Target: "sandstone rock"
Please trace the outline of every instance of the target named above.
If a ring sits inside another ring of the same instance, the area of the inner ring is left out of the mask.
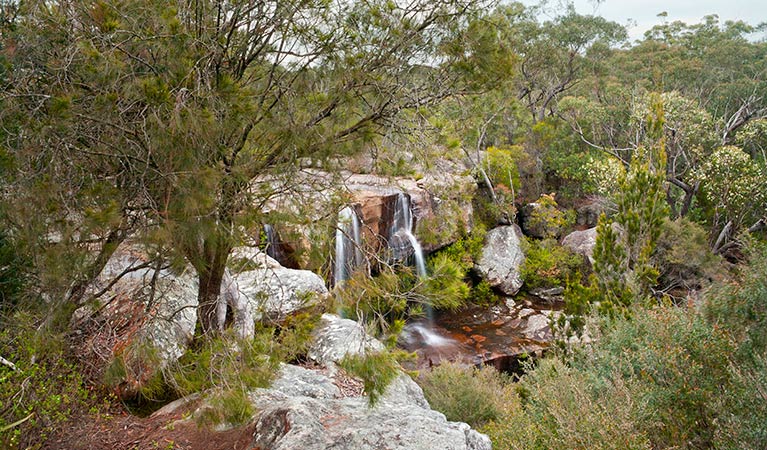
[[[366,334],[363,326],[354,321],[330,314],[324,314],[319,325],[315,330],[312,343],[308,351],[308,357],[320,365],[326,365],[339,361],[347,354],[362,354],[366,352],[384,350],[384,346],[377,340]]]
[[[539,298],[549,304],[554,303],[560,303],[564,301],[563,292],[564,294],[564,288],[560,286],[559,287],[545,288],[540,288],[534,289],[529,293],[534,296]]]
[[[588,260],[589,264],[593,264],[593,252],[596,245],[597,229],[595,227],[580,231],[575,231],[567,235],[562,241],[562,245],[575,253],[582,255]],[[614,231],[619,234],[623,233],[623,231],[619,224],[613,222],[611,226]]]
[[[491,450],[489,439],[473,430],[465,423],[448,422],[442,414],[435,411],[406,404],[381,404],[371,409],[364,398],[349,398],[333,400],[316,399],[309,397],[292,397],[282,398],[263,394],[255,398],[255,405],[260,409],[252,444],[255,448],[273,450],[286,450],[290,449],[315,450],[333,449],[346,450],[400,449]]]
[[[255,448],[274,450],[291,449],[319,450],[328,448],[358,450],[387,448],[392,449],[463,449],[490,450],[489,439],[473,430],[466,424],[447,421],[443,414],[430,409],[419,386],[403,372],[388,388],[375,407],[370,408],[366,397],[342,397],[335,385],[334,378],[339,374],[336,363],[346,355],[380,350],[384,348],[380,342],[367,335],[358,323],[325,313],[314,334],[314,342],[309,351],[309,357],[327,369],[325,373],[284,365],[280,375],[271,388],[258,390],[252,394],[252,401],[259,412],[253,442]]]
[[[596,238],[597,234],[596,227],[581,231],[575,231],[567,235],[562,241],[562,245],[572,251],[585,257],[591,265],[593,262],[593,251],[596,244]]]
[[[430,172],[418,180],[401,177],[391,178],[367,174],[351,174],[346,177],[345,188],[351,195],[354,203],[359,204],[363,223],[365,241],[375,246],[380,239],[388,241],[394,215],[397,197],[401,192],[409,195],[414,221],[414,233],[421,243],[425,252],[430,252],[454,242],[462,233],[470,231],[471,226],[472,208],[471,199],[476,188],[476,182],[471,177],[449,172],[434,173]]]
[[[155,266],[140,246],[127,242],[117,249],[86,293],[86,297],[105,291],[98,299],[103,305],[95,310],[87,306],[75,312],[74,319],[81,328],[97,330],[85,336],[88,342],[83,347],[97,353],[102,359],[105,354],[112,358],[120,356],[127,367],[122,380],[113,380],[118,386],[118,394],[125,398],[133,397],[146,381],[159,369],[182,356],[193,336],[197,317],[196,313],[198,284],[196,274],[188,267],[180,273],[164,268],[156,271]]]
[[[596,227],[599,217],[606,209],[607,200],[600,197],[593,197],[587,199],[583,204],[576,209],[576,225],[591,228]]]
[[[522,233],[517,225],[498,227],[488,232],[486,238],[481,257],[475,267],[478,273],[487,280],[490,285],[498,289],[505,294],[513,296],[518,292],[522,285],[523,281],[520,270],[525,257],[522,248]]]
[[[552,336],[549,325],[549,317],[545,314],[535,314],[528,317],[523,333],[526,337],[539,341],[548,341],[552,339]]]
[[[233,253],[240,257],[248,258],[258,267],[232,275],[238,286],[240,294],[246,299],[250,315],[257,320],[264,317],[270,320],[283,320],[287,315],[315,304],[319,295],[328,294],[323,279],[311,271],[284,268],[276,261],[256,249],[247,249],[239,248]]]

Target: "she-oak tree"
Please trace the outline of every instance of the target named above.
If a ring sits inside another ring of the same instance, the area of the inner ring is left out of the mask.
[[[76,222],[77,231],[63,236],[74,246],[99,246],[100,252],[73,280],[59,302],[70,306],[82,301],[84,287],[100,270],[119,243],[132,232],[151,236],[164,248],[176,249],[196,270],[199,281],[198,326],[203,334],[219,328],[216,307],[227,260],[243,219],[291,181],[302,157],[320,160],[353,152],[396,124],[399,113],[427,106],[454,94],[479,88],[471,80],[496,78],[481,73],[508,70],[498,59],[484,58],[472,49],[472,37],[465,32],[468,22],[486,7],[481,0],[438,0],[339,2],[327,0],[176,0],[122,0],[51,1],[33,0],[6,4],[0,43],[2,98],[2,144],[18,171],[47,181],[41,185],[24,176],[3,180],[4,189],[17,199],[31,198],[54,185],[57,218],[67,223]],[[91,216],[98,226],[83,226]],[[50,215],[41,222],[59,223]]]

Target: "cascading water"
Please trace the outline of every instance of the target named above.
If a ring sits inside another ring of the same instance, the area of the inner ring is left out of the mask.
[[[390,246],[393,250],[395,259],[401,261],[406,260],[409,255],[408,245],[412,248],[414,261],[415,261],[416,272],[419,277],[425,277],[427,274],[423,252],[419,242],[413,234],[413,222],[409,196],[403,193],[399,193],[396,201],[392,225],[390,231]]]
[[[361,248],[361,228],[360,219],[352,207],[347,206],[339,212],[335,240],[335,255],[334,278],[334,285],[338,285],[349,279],[354,269],[363,263],[363,254]]]
[[[266,240],[266,251],[267,255],[279,261],[280,260],[279,249],[279,243],[274,228],[269,224],[263,224],[264,233]]]

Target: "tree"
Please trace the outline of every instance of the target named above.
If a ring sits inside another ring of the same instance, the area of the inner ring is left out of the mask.
[[[563,327],[567,321],[576,329],[583,325],[583,316],[592,305],[598,306],[600,312],[607,314],[629,313],[629,306],[638,301],[645,301],[651,298],[659,276],[655,254],[656,245],[661,234],[663,223],[668,215],[668,207],[665,201],[666,163],[663,102],[657,93],[653,98],[651,110],[646,119],[648,134],[656,140],[651,146],[638,148],[633,156],[628,171],[620,181],[620,189],[616,197],[616,212],[610,220],[603,213],[599,220],[594,255],[594,273],[586,287],[577,281],[568,284],[566,312],[570,317],[564,316],[559,323]]]
[[[565,13],[541,24],[533,17],[534,11],[518,14],[511,21],[515,38],[513,47],[521,59],[518,78],[519,91],[518,98],[524,102],[531,114],[534,122],[540,122],[555,108],[557,99],[578,84],[585,72],[590,69],[597,70],[600,64],[610,53],[610,46],[626,40],[626,29],[618,24],[597,16],[581,15],[576,12],[573,5],[568,5]]]
[[[277,192],[289,189],[304,157],[329,161],[328,155],[346,155],[377,139],[395,125],[400,112],[426,106],[473,86],[462,82],[468,66],[477,75],[487,68],[478,54],[457,50],[467,19],[484,5],[474,0],[334,3],[320,0],[295,0],[272,2],[205,0],[169,2],[150,1],[29,1],[21,5],[14,32],[3,36],[4,48],[12,48],[8,83],[3,96],[4,105],[23,116],[20,127],[6,141],[21,165],[39,164],[62,181],[62,197],[84,176],[111,192],[110,223],[121,224],[139,216],[142,227],[129,227],[153,238],[160,248],[176,249],[195,267],[199,280],[198,324],[202,334],[217,329],[216,306],[227,259],[243,223],[257,218],[260,206]],[[73,222],[79,222],[84,205],[73,205]],[[108,207],[100,204],[93,207],[100,217]],[[51,152],[50,157],[37,158],[42,152]],[[58,165],[79,173],[60,171]]]

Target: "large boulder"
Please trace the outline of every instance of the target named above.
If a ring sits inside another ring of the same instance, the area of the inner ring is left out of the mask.
[[[249,396],[256,412],[247,425],[241,428],[249,437],[238,441],[242,448],[252,450],[314,450],[337,449],[341,450],[406,449],[491,450],[491,444],[487,436],[480,434],[464,423],[448,421],[443,414],[430,409],[419,386],[402,372],[375,405],[371,407],[359,381],[352,378],[336,365],[346,354],[360,354],[384,349],[383,344],[366,334],[361,324],[326,313],[315,330],[309,356],[314,364],[303,366],[282,364],[276,379],[269,388],[253,390]],[[154,419],[161,416],[178,417],[191,404],[197,404],[196,409],[185,417],[172,423],[174,427],[187,427],[210,406],[206,399],[192,398],[164,407],[153,415]]]
[[[521,268],[525,258],[522,246],[523,236],[520,228],[516,225],[496,227],[487,233],[481,256],[474,269],[493,287],[505,294],[511,296],[515,295],[520,289],[523,283]]]
[[[471,429],[467,424],[447,421],[444,415],[430,409],[419,386],[403,373],[387,389],[384,395],[374,407],[370,407],[366,396],[345,394],[337,387],[345,376],[335,364],[346,355],[382,350],[384,345],[366,334],[357,322],[326,314],[315,332],[309,356],[322,370],[313,370],[284,365],[279,377],[269,389],[260,389],[253,393],[252,400],[258,412],[252,446],[265,450],[302,449],[306,450],[337,449],[359,450],[376,449],[428,449],[489,450],[491,446],[488,438]]]
[[[197,317],[196,313],[198,284],[196,275],[190,267],[179,272],[163,267],[158,270],[141,246],[131,243],[127,243],[118,247],[96,279],[86,291],[86,297],[98,296],[93,303],[78,309],[72,317],[77,329],[84,334],[85,344],[80,346],[83,352],[94,352],[83,356],[112,359],[118,356],[125,367],[120,373],[122,378],[109,380],[116,388],[117,393],[125,399],[134,396],[156,371],[182,355],[193,338]]]
[[[588,260],[589,264],[593,264],[593,253],[596,243],[597,232],[595,227],[580,231],[575,231],[567,235],[562,241],[562,245],[573,252],[581,255]]]
[[[323,279],[313,272],[306,270],[290,269],[282,266],[274,259],[254,248],[238,248],[233,251],[234,258],[249,260],[248,269],[232,275],[240,295],[244,297],[250,314],[255,320],[264,319],[280,321],[290,314],[314,305],[319,297],[328,293]]]

